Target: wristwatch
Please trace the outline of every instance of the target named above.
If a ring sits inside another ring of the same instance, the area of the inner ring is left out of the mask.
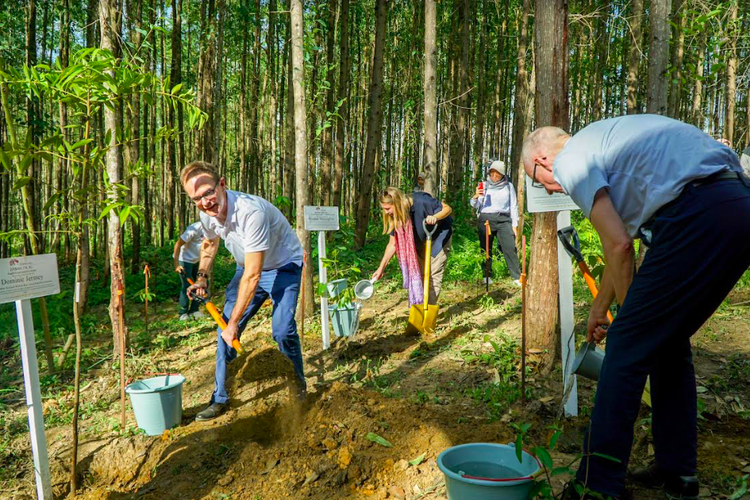
[[[209,278],[209,274],[203,271],[201,271],[199,270],[196,274],[197,277],[206,279],[207,282]]]

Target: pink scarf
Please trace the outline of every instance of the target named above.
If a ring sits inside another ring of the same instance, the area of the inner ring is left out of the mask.
[[[402,271],[403,279],[403,288],[408,289],[409,301],[409,305],[411,305],[423,303],[423,283],[415,246],[413,228],[411,220],[408,220],[403,226],[396,228],[395,232],[397,257]]]

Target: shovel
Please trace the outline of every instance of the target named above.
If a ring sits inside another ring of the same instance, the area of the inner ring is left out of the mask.
[[[408,323],[422,333],[433,331],[435,326],[439,307],[437,304],[431,305],[428,303],[429,297],[429,284],[431,272],[431,258],[432,236],[437,229],[437,225],[434,225],[432,231],[428,231],[426,221],[423,219],[422,224],[427,237],[425,248],[423,291],[423,305],[416,304],[411,307]]]
[[[591,292],[593,297],[596,298],[598,294],[596,283],[584,259],[580,249],[580,240],[576,230],[573,226],[568,226],[558,230],[558,236],[568,254],[575,259]],[[613,315],[608,310],[607,316],[611,324],[613,321]]]
[[[214,304],[205,298],[197,295],[193,295],[190,300],[196,300],[205,306],[206,309],[217,324],[222,330],[226,329],[227,325],[222,316]],[[238,339],[235,338],[232,342],[232,347],[236,350],[238,355],[243,355],[245,351]],[[186,277],[189,284],[193,285],[194,281],[191,279]],[[184,274],[183,270],[180,274]]]
[[[558,236],[568,254],[574,257],[594,298],[598,296],[598,291],[595,280],[591,275],[590,271],[582,256],[580,249],[580,240],[576,230],[573,226],[568,226],[558,230]],[[580,374],[586,377],[594,380],[598,380],[598,372],[601,368],[603,361],[603,356],[601,359],[597,358],[595,372],[596,378],[586,373],[578,373],[579,368],[583,365],[583,361],[589,350],[594,352],[594,345],[585,344],[578,353],[574,365],[574,373]],[[642,397],[642,401],[651,407],[650,385],[650,379],[647,380]],[[613,322],[612,314],[608,310],[607,315],[610,323]]]

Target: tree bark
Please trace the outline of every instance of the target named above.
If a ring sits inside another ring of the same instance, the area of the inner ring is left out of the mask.
[[[383,61],[384,43],[387,19],[387,0],[376,0],[375,31],[375,41],[370,92],[368,101],[369,105],[367,144],[361,177],[356,218],[355,241],[355,247],[360,248],[364,245],[368,228],[374,180],[376,157],[381,147],[382,131],[382,102],[383,80]]]
[[[552,125],[567,129],[569,124],[568,104],[567,53],[567,26],[568,0],[536,0],[535,31],[536,65],[536,125],[541,126]],[[557,262],[556,212],[535,214],[531,245],[532,249],[526,322],[526,329],[529,334],[528,346],[542,350],[543,354],[540,364],[543,371],[549,371],[554,364],[558,350],[556,327],[558,316],[558,273]]]
[[[182,0],[172,0],[172,19],[173,29],[171,35],[171,42],[170,85],[173,88],[182,82],[181,60],[182,44],[181,38],[182,32],[181,14],[182,10]],[[173,191],[179,192],[180,186],[177,186],[177,173],[180,169],[177,156],[177,144],[174,138],[168,138],[167,143],[166,161],[167,179],[167,187],[170,193],[168,197],[174,199]],[[182,134],[182,129],[177,124],[174,106],[168,106],[168,126]],[[179,222],[179,231],[183,231],[187,225],[185,219],[184,211],[180,209]],[[174,221],[174,213],[170,212],[170,219]],[[174,201],[168,201],[174,210]],[[170,227],[169,232],[170,239],[173,234]]]
[[[295,146],[296,192],[297,211],[296,218],[297,227],[296,231],[304,252],[311,256],[311,247],[310,232],[304,228],[304,206],[309,204],[310,194],[310,187],[308,183],[307,143],[306,126],[306,110],[304,78],[303,0],[291,0],[291,32],[293,77]],[[308,311],[313,311],[312,267],[307,265],[303,268],[304,276],[304,291],[305,303],[303,307]]]
[[[332,205],[342,207],[341,195],[343,180],[344,161],[345,151],[346,120],[349,115],[349,101],[348,97],[349,89],[350,56],[349,51],[349,6],[350,0],[341,0],[341,10],[339,18],[340,42],[340,63],[338,83],[338,100],[342,103],[339,109],[340,118],[336,120],[337,128],[334,150],[334,163],[333,182]]]
[[[326,92],[326,105],[327,115],[323,119],[328,122],[321,139],[321,151],[320,180],[319,184],[321,205],[330,205],[332,197],[331,186],[333,158],[332,138],[333,122],[340,120],[334,117],[335,105],[334,98],[335,80],[333,70],[335,58],[335,49],[334,44],[335,40],[336,0],[329,0],[328,5],[329,16],[327,23],[326,54],[326,77],[328,84]]]
[[[670,33],[668,17],[671,11],[671,0],[652,0],[650,13],[651,17],[651,35],[648,61],[649,69],[647,108],[648,113],[663,115],[667,113],[667,97],[668,81],[666,73],[669,54],[669,41]]]
[[[643,0],[634,0],[632,4],[631,28],[632,32],[632,38],[629,51],[627,85],[627,114],[635,114],[639,112],[638,101],[638,77],[642,47],[643,38],[642,29],[643,7]]]
[[[729,23],[726,28],[727,32],[728,51],[727,56],[725,121],[725,127],[723,137],[732,143],[734,139],[736,98],[737,48],[737,41],[738,7],[737,0],[732,0],[729,9]]]
[[[429,194],[436,197],[437,189],[437,149],[438,145],[437,140],[437,46],[436,42],[437,8],[435,0],[425,0],[425,23],[424,48],[425,54],[423,87],[424,95],[424,171],[426,175],[424,189]]]
[[[674,44],[672,52],[672,65],[671,88],[669,96],[668,116],[679,120],[679,116],[682,88],[682,68],[684,53],[685,29],[687,16],[685,11],[686,3],[684,0],[674,0],[673,31],[673,36]]]
[[[527,132],[526,115],[528,100],[529,87],[526,55],[528,47],[528,22],[531,6],[531,0],[523,0],[522,11],[520,19],[517,55],[516,94],[514,113],[513,139],[510,162],[508,169],[510,180],[515,186],[520,186],[525,178],[523,172],[520,160],[523,141]]]
[[[125,287],[121,240],[122,236],[119,218],[116,210],[110,210],[108,218],[108,227],[107,244],[109,251],[110,274],[111,280],[109,313],[113,334],[113,353],[116,360],[120,353],[120,311],[121,303],[118,295],[124,292]],[[107,149],[106,156],[106,171],[108,178],[107,195],[109,204],[120,202],[117,186],[122,180],[121,174],[122,170],[120,147],[118,140],[119,105],[111,107],[104,107],[105,135],[109,135],[109,143],[104,145]],[[117,20],[117,0],[100,0],[99,9],[101,36],[101,48],[112,52],[115,57],[119,57],[118,42],[120,38]],[[114,68],[109,68],[105,72],[109,77],[114,78]],[[123,324],[122,330],[125,335],[125,344],[127,348],[127,333]],[[111,93],[117,90],[110,88]]]

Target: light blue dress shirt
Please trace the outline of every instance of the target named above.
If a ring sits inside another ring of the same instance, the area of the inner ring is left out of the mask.
[[[553,167],[554,178],[590,219],[595,194],[602,188],[607,188],[615,209],[622,219],[630,236],[635,238],[639,228],[652,217],[658,209],[678,197],[688,182],[725,170],[741,171],[738,157],[733,151],[695,127],[673,119],[657,115],[629,115],[592,123],[569,139],[555,160]]]

